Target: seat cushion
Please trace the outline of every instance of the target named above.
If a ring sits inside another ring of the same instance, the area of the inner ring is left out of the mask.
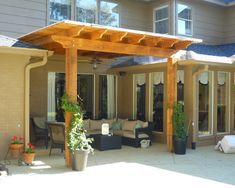
[[[135,135],[133,131],[123,131],[123,135],[121,136],[135,139]],[[143,133],[139,134],[138,133],[138,138],[149,138],[149,136],[147,134]]]
[[[133,131],[135,128],[137,121],[124,121],[123,125],[122,126],[122,130],[127,131]]]
[[[101,134],[101,130],[90,130],[86,132],[86,135],[99,134]]]

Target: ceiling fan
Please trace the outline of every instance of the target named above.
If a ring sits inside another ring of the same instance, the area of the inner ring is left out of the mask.
[[[107,63],[104,62],[109,62],[111,61],[106,59],[100,58],[95,54],[96,55],[91,56],[91,58],[82,60],[83,62],[87,62],[91,64],[92,65],[92,69],[95,70],[97,70],[99,66],[99,65],[103,64],[101,65],[108,66]]]

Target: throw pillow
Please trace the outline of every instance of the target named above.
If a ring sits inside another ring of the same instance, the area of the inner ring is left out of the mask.
[[[121,122],[115,121],[114,121],[111,126],[111,129],[114,130],[121,130],[122,126],[121,128]]]
[[[116,120],[114,119],[102,119],[103,123],[105,123],[109,124],[109,127],[111,127],[113,122]]]
[[[101,130],[101,128],[103,121],[101,120],[90,120],[90,130]]]

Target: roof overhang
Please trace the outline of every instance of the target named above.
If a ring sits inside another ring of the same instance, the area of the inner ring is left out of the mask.
[[[28,42],[41,47],[45,49],[53,51],[58,54],[65,54],[65,48],[75,48],[78,50],[78,54],[86,56],[94,54],[109,58],[130,55],[156,56],[161,57],[172,57],[176,52],[189,46],[190,44],[202,42],[202,40],[198,39],[159,34],[134,30],[119,28],[98,25],[65,20],[48,26],[35,31],[21,37],[19,39],[23,41]]]
[[[42,57],[46,56],[50,56],[54,53],[51,51],[46,50],[31,48],[24,48],[14,47],[0,46],[0,53],[9,54],[13,54],[29,56]]]

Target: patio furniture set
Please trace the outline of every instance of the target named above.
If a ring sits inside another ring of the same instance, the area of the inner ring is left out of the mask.
[[[153,126],[152,122],[145,122],[138,120],[116,119],[112,119],[92,120],[88,119],[84,121],[84,127],[87,131],[86,135],[94,139],[92,145],[94,148],[102,151],[112,149],[121,149],[122,145],[126,145],[136,147],[140,147],[140,142],[143,140],[150,140],[150,145],[152,140],[152,134]],[[51,144],[50,151],[49,155],[51,155],[51,151],[53,148],[57,148],[61,149],[61,153],[64,149],[64,142],[65,138],[64,131],[64,122],[46,122],[45,130],[48,127]],[[105,135],[102,134],[102,124],[105,123],[109,125],[109,133]],[[33,117],[33,126],[37,126],[36,122]],[[47,147],[47,142],[46,145]]]

